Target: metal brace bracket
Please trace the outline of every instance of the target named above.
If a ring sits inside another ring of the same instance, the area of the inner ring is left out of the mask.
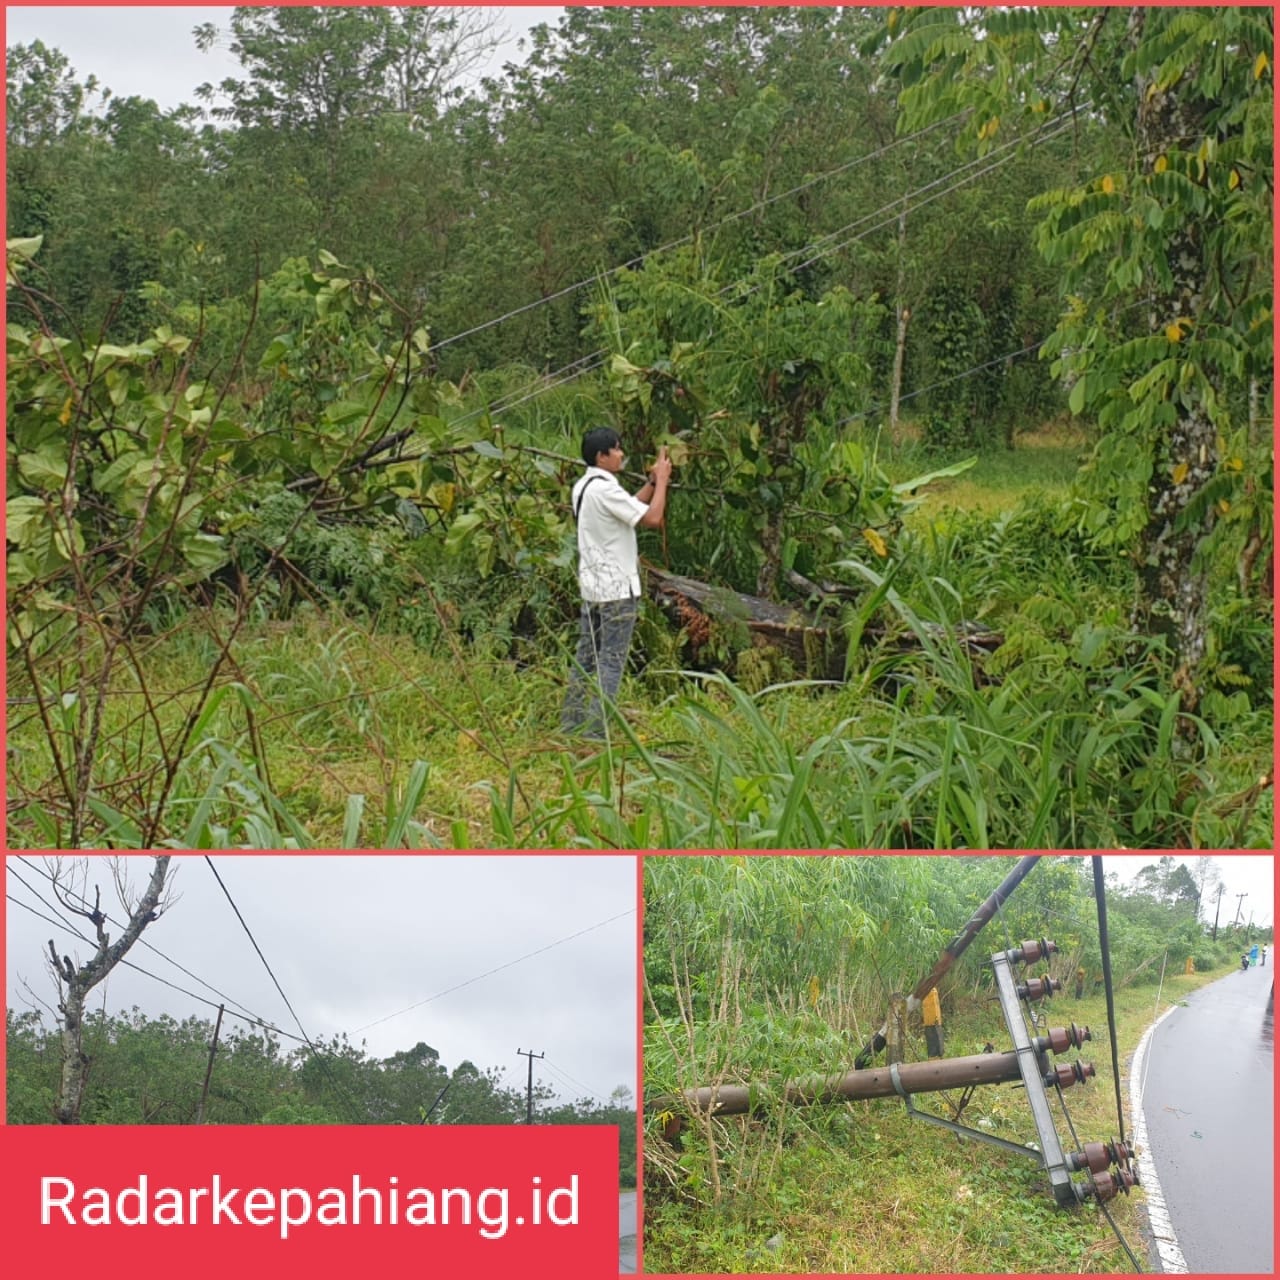
[[[1083,1190],[1072,1181],[1060,1141],[1054,1126],[1048,1097],[1043,1078],[1050,1068],[1047,1056],[1035,1046],[1028,1032],[1007,952],[997,952],[992,957],[998,994],[1003,1014],[1015,1048],[1019,1067],[1036,1127],[1041,1149],[1040,1156],[1048,1174],[1056,1203],[1062,1206],[1074,1205],[1083,1198]]]
[[[1034,1149],[950,1120],[916,1108],[910,1095],[902,1087],[897,1064],[889,1065],[890,1078],[898,1095],[904,1100],[906,1112],[912,1117],[937,1125],[955,1133],[996,1146],[1008,1151],[1040,1161],[1042,1154]]]

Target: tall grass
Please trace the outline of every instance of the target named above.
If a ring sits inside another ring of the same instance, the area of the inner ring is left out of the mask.
[[[646,1261],[662,1272],[818,1273],[1127,1271],[1131,1263],[1094,1207],[1068,1214],[1054,1207],[1047,1180],[1035,1160],[962,1141],[909,1117],[896,1098],[802,1108],[783,1103],[782,1084],[800,1077],[844,1073],[884,1017],[891,992],[908,990],[1008,867],[985,858],[776,857],[772,858],[660,856],[645,859],[645,1097],[647,1106],[685,1089],[724,1083],[751,1085],[755,1108],[750,1116],[691,1115],[675,1148],[662,1136],[669,1115],[651,1109],[645,1147]],[[1070,995],[1075,965],[1098,966],[1087,860],[1063,858],[1043,861],[942,985],[946,1052],[952,1056],[1011,1046],[981,959],[1045,929],[1064,946],[1048,967],[1065,981],[1063,994],[1040,1009],[1050,1025],[1092,1025],[1094,1040],[1080,1056],[1096,1063],[1096,1080],[1066,1093],[1067,1108],[1082,1142],[1117,1135],[1104,997],[1092,984],[1082,999]],[[1118,1039],[1122,1063],[1151,1019],[1210,974],[1183,976],[1181,959],[1200,950],[1200,930],[1181,930],[1184,915],[1164,911],[1180,941],[1161,941],[1149,928],[1158,907],[1112,902],[1111,932],[1119,956]],[[1038,1138],[1023,1091],[1013,1085],[985,1086],[965,1102],[959,1090],[915,1098],[922,1110],[967,1124],[1022,1145]],[[1136,1197],[1110,1206],[1127,1238],[1141,1252]],[[923,1059],[925,1048],[918,1023],[908,1031],[906,1059]],[[1152,1007],[1163,951],[1169,952],[1161,1005]],[[1066,1119],[1057,1115],[1059,1133],[1068,1142]]]
[[[601,748],[561,741],[555,731],[570,636],[549,617],[519,637],[481,601],[456,606],[422,589],[433,616],[429,633],[404,633],[396,609],[366,619],[299,605],[288,619],[259,618],[238,636],[220,684],[200,706],[200,675],[213,661],[217,608],[179,617],[138,643],[138,663],[117,671],[86,805],[99,824],[90,841],[129,848],[153,819],[165,844],[262,847],[451,847],[781,848],[1270,847],[1270,634],[1264,613],[1233,597],[1216,606],[1223,619],[1196,714],[1185,707],[1161,641],[1135,635],[1126,618],[1133,568],[1096,557],[1062,529],[1054,507],[1032,503],[996,519],[960,516],[903,538],[895,560],[833,566],[861,594],[844,609],[845,682],[787,681],[752,692],[717,673],[682,671],[668,629],[654,621],[646,669],[626,684]],[[11,674],[9,841],[16,847],[62,845],[65,832],[43,723],[23,712],[23,674]],[[164,748],[190,722],[189,746],[164,797],[150,794],[139,778],[170,771]],[[967,637],[975,626],[1002,636],[995,654],[976,655]],[[58,672],[44,700],[53,706],[81,675]]]

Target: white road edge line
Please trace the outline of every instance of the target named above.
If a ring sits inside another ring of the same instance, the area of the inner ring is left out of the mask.
[[[1188,1267],[1178,1244],[1157,1176],[1153,1157],[1149,1149],[1146,1120],[1142,1107],[1143,1064],[1153,1034],[1160,1024],[1179,1007],[1175,1004],[1149,1026],[1135,1051],[1130,1068],[1129,1089],[1134,1143],[1141,1153],[1137,1158],[1141,1186],[1144,1192],[1151,1231],[1160,1259],[1162,1270],[1167,1273],[1187,1274]]]

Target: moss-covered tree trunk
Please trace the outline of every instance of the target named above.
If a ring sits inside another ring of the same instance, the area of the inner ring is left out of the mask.
[[[49,949],[60,990],[59,1009],[61,1016],[61,1065],[58,1092],[53,1110],[58,1124],[79,1124],[90,1063],[83,1050],[83,1018],[85,1001],[90,991],[110,973],[141,935],[146,926],[158,917],[171,855],[157,856],[147,888],[134,908],[120,937],[112,944],[106,930],[106,920],[96,900],[92,909],[76,907],[63,894],[63,904],[92,923],[96,928],[97,950],[91,959],[78,968],[68,956],[59,957],[51,939]]]
[[[1176,419],[1153,460],[1149,491],[1149,518],[1140,545],[1143,593],[1139,608],[1145,629],[1165,632],[1180,660],[1175,682],[1182,692],[1184,708],[1192,709],[1198,701],[1196,670],[1206,653],[1208,574],[1195,555],[1214,526],[1214,505],[1201,497],[1218,466],[1217,432],[1203,398],[1191,384],[1175,392]],[[1186,215],[1167,242],[1166,261],[1149,274],[1152,296],[1149,323],[1152,333],[1163,333],[1176,343],[1201,321],[1208,275],[1202,226]],[[1166,88],[1150,76],[1138,74],[1134,85],[1137,101],[1137,140],[1144,172],[1155,173],[1171,150],[1194,151],[1205,132],[1204,120],[1178,92],[1178,83]],[[1131,11],[1129,29],[1135,46],[1141,39],[1148,12],[1138,7]]]

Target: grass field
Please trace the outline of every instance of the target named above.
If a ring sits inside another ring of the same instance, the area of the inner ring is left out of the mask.
[[[944,609],[1017,610],[1025,595],[1041,601],[997,683],[980,677],[963,651],[929,641],[918,659],[881,645],[859,649],[841,687],[786,683],[802,673],[767,666],[755,683],[687,677],[669,625],[655,618],[636,646],[644,666],[626,680],[607,752],[561,739],[557,727],[573,620],[548,620],[529,637],[493,636],[443,624],[429,646],[398,629],[398,616],[362,619],[305,604],[283,619],[252,617],[237,635],[208,702],[201,688],[232,622],[225,605],[186,613],[171,627],[132,637],[109,682],[84,805],[88,843],[136,848],[148,816],[158,815],[155,840],[176,845],[263,847],[1014,847],[1027,841],[1099,848],[1154,839],[1248,848],[1269,840],[1270,793],[1255,786],[1270,760],[1270,711],[1254,704],[1212,738],[1213,760],[1173,759],[1157,678],[1119,654],[1112,679],[1085,650],[1124,607],[1073,568],[1056,584],[1042,567],[1057,538],[1042,522],[1005,532],[995,553],[976,544],[972,523],[911,569],[917,589]],[[40,717],[20,663],[9,674],[9,840],[15,848],[68,844],[67,797],[77,786],[67,763],[84,740],[72,665],[48,685],[53,713]],[[944,483],[910,519],[945,530],[949,510],[1008,511],[1033,490],[1060,497],[1067,489],[1081,441],[1048,432],[986,456],[964,477]],[[967,573],[976,553],[987,557],[959,605],[939,585],[941,573]],[[908,441],[891,450],[885,464],[903,475],[920,474],[919,448]],[[1127,811],[1150,808],[1145,826],[1132,830]],[[1109,746],[1083,741],[1094,719]],[[49,755],[51,739],[62,754],[60,775]]]
[[[1067,1210],[1055,1207],[1046,1174],[1031,1160],[962,1138],[910,1117],[899,1100],[879,1099],[789,1111],[785,1120],[725,1118],[724,1166],[769,1171],[750,1197],[728,1193],[718,1206],[699,1205],[698,1164],[669,1150],[651,1122],[647,1135],[644,1270],[655,1273],[915,1273],[920,1274],[1121,1273],[1134,1271],[1128,1255],[1094,1203]],[[1061,995],[1047,1007],[1050,1025],[1090,1025],[1094,1038],[1076,1057],[1095,1063],[1096,1078],[1064,1092],[1065,1105],[1081,1141],[1109,1141],[1119,1136],[1105,1001],[1101,993],[1077,1000]],[[1161,994],[1152,986],[1121,988],[1116,997],[1126,1136],[1131,1133],[1126,1067],[1146,1026],[1186,994],[1227,972],[1223,971],[1165,976]],[[978,1090],[961,1121],[1022,1144],[1036,1137],[1022,1089],[1001,1084]],[[946,1054],[978,1053],[988,1040],[1000,1051],[1010,1046],[997,1005],[970,1001],[945,1014]],[[1146,1271],[1141,1190],[1111,1200],[1108,1210]],[[917,1106],[949,1117],[946,1093],[918,1097]],[[1065,1146],[1070,1131],[1059,1113],[1054,1119]],[[924,1048],[917,1032],[909,1057],[924,1058]]]

